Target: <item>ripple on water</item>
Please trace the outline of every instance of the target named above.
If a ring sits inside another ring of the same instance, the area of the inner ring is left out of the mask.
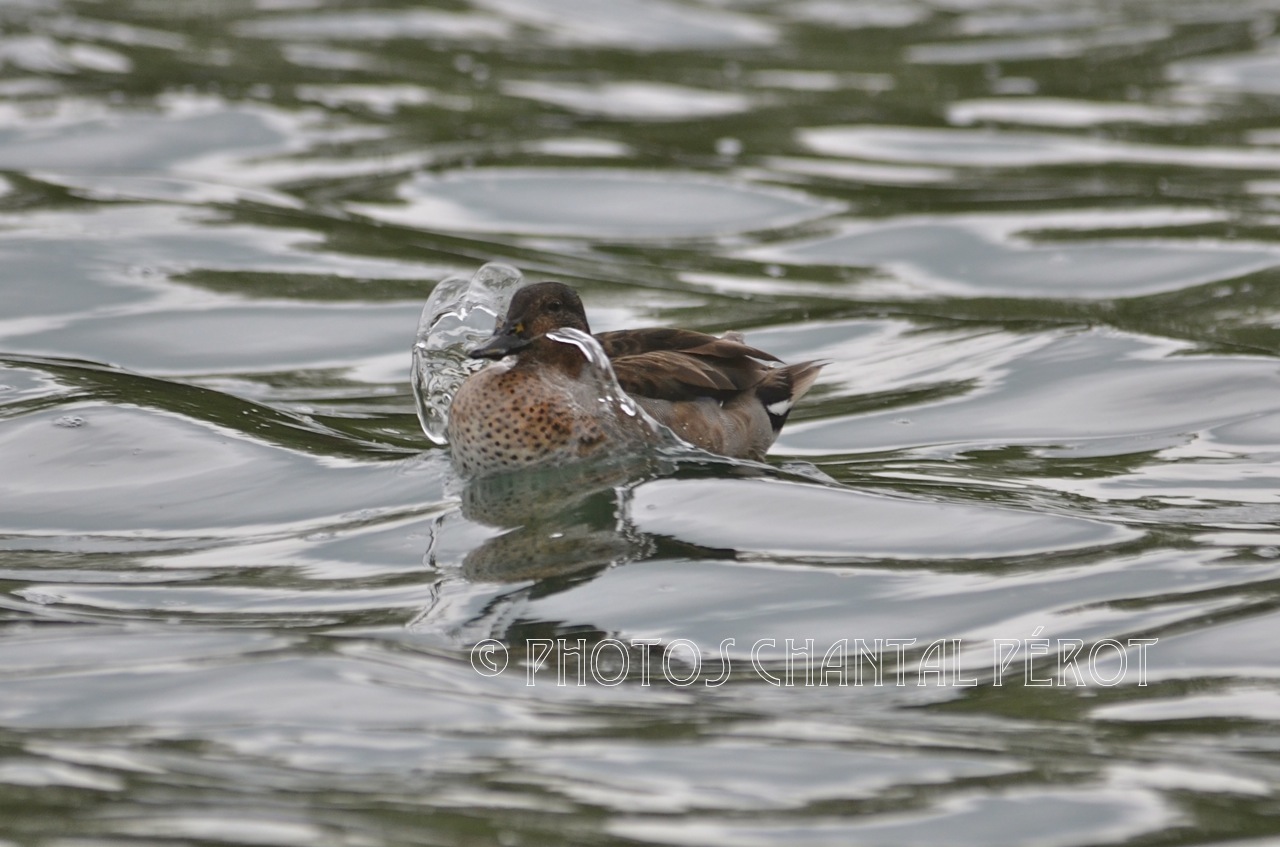
[[[105,170],[130,171],[145,175],[164,173],[183,163],[191,163],[205,156],[229,157],[284,151],[293,133],[286,127],[297,122],[282,112],[250,106],[227,106],[215,109],[212,99],[199,108],[175,108],[171,114],[138,113],[117,113],[97,119],[60,125],[53,132],[33,121],[0,132],[0,167],[19,169],[77,169],[99,174]]]
[[[992,295],[1058,299],[1131,297],[1173,291],[1240,276],[1280,265],[1280,251],[1271,245],[1198,240],[1190,245],[1170,239],[1048,240],[1032,241],[1019,237],[1016,228],[1053,227],[1052,217],[949,216],[944,218],[901,219],[847,226],[842,234],[806,241],[775,244],[745,252],[746,257],[781,263],[882,267],[912,293],[937,293],[971,296]],[[1103,228],[1109,217],[1101,213],[1092,224]]]
[[[704,817],[670,822],[633,818],[612,823],[609,831],[621,837],[671,844],[750,846],[784,843],[793,845],[864,844],[952,844],[964,847],[999,847],[1031,843],[1060,847],[1125,841],[1172,825],[1181,815],[1157,791],[1132,789],[1121,794],[1109,786],[1087,786],[1024,790],[955,796],[942,799],[923,810],[844,818],[806,817],[802,823],[754,818],[749,826],[731,818]]]
[[[501,703],[487,707],[467,689],[475,674],[467,665],[446,666],[456,679],[454,688],[428,683],[421,671],[376,666],[358,659],[320,655],[242,655],[229,662],[161,661],[139,667],[113,666],[94,675],[94,698],[83,697],[84,678],[81,674],[63,675],[39,671],[6,679],[5,715],[7,726],[80,728],[133,726],[162,727],[180,735],[195,732],[198,738],[216,736],[218,727],[234,728],[258,725],[328,728],[339,724],[349,727],[410,727],[429,730],[495,727],[503,724],[496,714],[503,711]],[[161,630],[136,639],[163,639],[167,635]]]
[[[1135,532],[1104,523],[1075,518],[1003,510],[989,507],[878,497],[840,488],[781,482],[737,480],[660,480],[642,484],[632,494],[632,517],[639,528],[652,534],[677,538],[706,547],[735,549],[743,553],[775,557],[859,559],[933,559],[1000,558],[1113,544],[1138,537]],[[789,528],[784,537],[778,531],[781,526]]]
[[[1174,31],[1171,26],[1160,22],[1140,25],[1099,27],[1076,33],[1056,33],[1014,38],[986,38],[940,43],[916,44],[907,49],[907,59],[913,63],[931,65],[961,65],[1069,58],[1118,47],[1137,46],[1168,39]]]
[[[324,122],[321,111],[277,108],[263,103],[235,102],[216,96],[179,93],[159,97],[152,109],[103,109],[100,104],[68,98],[42,101],[0,113],[7,128],[0,130],[0,168],[40,172],[34,176],[73,188],[96,200],[175,199],[190,203],[248,201],[297,208],[298,200],[269,187],[273,184],[313,178],[329,173],[385,171],[393,160],[381,156],[376,162],[347,156],[337,160],[279,158],[277,154],[298,153],[321,144],[330,144],[379,133],[377,129],[351,127],[350,123]],[[404,162],[395,166],[420,166],[420,155]]]
[[[924,755],[908,751],[878,752],[848,746],[793,743],[784,745],[750,739],[723,739],[714,744],[695,747],[662,743],[590,742],[556,745],[555,756],[529,756],[528,765],[551,789],[581,802],[629,813],[640,812],[666,814],[712,809],[751,811],[766,809],[802,809],[809,803],[872,798],[891,788],[925,787],[962,779],[1004,775],[1024,769],[1018,763],[1002,758],[957,754]]]
[[[152,629],[139,638],[126,626],[103,624],[91,638],[85,638],[81,627],[52,625],[24,633],[8,632],[5,637],[11,649],[0,658],[0,669],[7,677],[74,674],[103,669],[105,665],[113,665],[121,672],[142,671],[159,665],[233,660],[282,649],[296,643],[298,639],[262,631],[189,628],[169,631]]]
[[[558,106],[578,113],[625,120],[666,121],[728,115],[748,111],[752,105],[750,99],[743,94],[646,81],[587,84],[534,81],[510,81],[503,85],[504,93]]]
[[[793,19],[853,30],[860,30],[868,28],[902,28],[926,21],[934,12],[925,4],[899,1],[892,4],[886,4],[861,0],[800,0],[779,6],[778,11]]]
[[[46,73],[62,74],[99,73],[118,75],[122,78],[134,69],[133,61],[120,51],[88,43],[66,43],[42,34],[18,34],[0,37],[0,53],[8,64],[35,74]]]
[[[681,239],[717,236],[789,226],[836,213],[844,207],[796,192],[694,174],[613,170],[557,169],[503,169],[493,168],[414,177],[397,190],[404,205],[348,203],[353,210],[379,220],[424,229],[635,239]]]
[[[1188,87],[1216,89],[1245,94],[1271,95],[1280,94],[1280,41],[1272,41],[1261,49],[1248,53],[1212,56],[1176,62],[1168,67],[1169,78]]]
[[[398,474],[394,463],[351,463],[340,466],[302,452],[276,447],[242,433],[271,430],[274,413],[234,400],[229,420],[242,431],[194,420],[169,412],[106,404],[79,404],[73,410],[86,424],[72,429],[51,425],[64,412],[56,408],[0,422],[0,453],[6,456],[5,507],[0,516],[0,531],[14,534],[59,532],[133,536],[150,530],[162,535],[226,533],[245,537],[273,526],[276,531],[365,511],[394,510],[442,498],[440,478]],[[323,485],[313,484],[318,477],[331,481]]]
[[[847,450],[855,444],[859,450],[884,450],[940,445],[964,446],[1018,444],[1088,448],[1091,442],[1105,442],[1105,453],[1145,452],[1167,446],[1169,435],[1180,441],[1202,430],[1277,410],[1280,405],[1280,376],[1270,358],[1240,356],[1180,356],[1183,345],[1096,330],[1040,339],[1036,350],[1010,344],[1003,355],[986,355],[970,375],[979,385],[960,396],[898,410],[790,424],[780,439],[781,452],[810,455]]]
[[[990,37],[997,36],[1028,35],[1047,33],[1096,30],[1118,20],[1118,16],[1099,7],[1057,8],[1027,4],[1020,8],[1008,7],[1001,3],[979,2],[970,4],[957,21],[957,31],[967,37],[982,36]]]
[[[58,382],[39,370],[13,365],[0,360],[0,420],[15,414],[15,407],[40,398],[51,397],[61,393],[62,389]]]
[[[746,661],[757,642],[765,661],[781,660],[787,639],[814,639],[818,658],[839,640],[913,639],[916,651],[938,639],[961,639],[964,674],[991,679],[992,639],[1061,638],[1097,639],[1195,621],[1207,611],[1202,594],[1248,583],[1264,586],[1280,573],[1274,563],[1232,562],[1220,551],[1180,554],[1161,551],[1124,556],[1102,548],[1084,555],[1042,555],[1016,561],[1000,572],[958,569],[944,563],[924,568],[903,560],[839,565],[771,564],[769,560],[653,559],[610,570],[558,593],[521,599],[471,597],[464,586],[444,586],[441,602],[457,593],[478,619],[556,622],[558,626],[620,634],[620,638],[688,639],[699,647],[709,668],[723,651],[737,663]],[[944,695],[955,698],[965,692],[948,681]],[[430,618],[420,629],[430,632]]]
[[[694,50],[704,48],[768,46],[780,37],[775,28],[758,17],[667,0],[612,0],[608,3],[598,3],[593,0],[476,0],[478,5],[536,29],[540,38],[551,43],[578,46],[605,47],[634,51]]]
[[[259,298],[258,304],[169,281],[189,271],[220,274],[223,282],[237,272],[298,273],[334,279],[415,279],[439,270],[422,264],[317,251],[322,237],[310,231],[227,224],[215,210],[155,203],[120,203],[73,211],[28,214],[0,236],[10,285],[0,286],[0,334],[8,348],[155,367],[163,371],[176,364],[179,370],[267,369],[275,362],[335,361],[324,349],[363,349],[365,355],[403,350],[418,304],[324,305],[272,298],[262,280],[246,273],[235,278]],[[246,343],[241,349],[228,342],[233,336]],[[351,327],[332,331],[339,318]]]
[[[292,209],[302,209],[302,202],[284,193],[261,188],[234,186],[198,179],[120,174],[87,174],[83,173],[61,174],[48,173],[41,176],[49,183],[69,188],[85,199],[102,202],[137,201],[170,202],[193,206],[227,204],[242,202]]]
[[[1280,680],[1280,667],[1275,663],[1274,635],[1280,625],[1280,613],[1264,612],[1239,619],[1206,625],[1193,630],[1164,636],[1160,639],[1159,649],[1149,651],[1147,658],[1147,677],[1153,682],[1180,679],[1240,678]],[[1115,673],[1114,668],[1104,666],[1100,672],[1106,677]]]
[[[510,23],[485,15],[418,9],[407,10],[367,9],[360,12],[289,14],[243,22],[234,27],[239,34],[256,38],[285,40],[348,41],[384,41],[394,39],[444,39],[468,41],[505,39],[512,36],[513,28]]]
[[[1270,526],[1276,521],[1280,504],[1280,462],[1276,453],[1266,456],[1251,455],[1248,451],[1234,453],[1201,448],[1196,451],[1194,441],[1190,449],[1176,447],[1160,450],[1144,466],[1096,480],[1074,478],[1046,477],[1037,482],[1044,488],[1090,498],[1099,502],[1141,501],[1150,504],[1229,510],[1234,525]],[[1204,512],[1199,520],[1214,520]],[[1196,520],[1194,510],[1185,517]]]
[[[1129,163],[1203,168],[1273,170],[1280,166],[1280,151],[1242,147],[1190,147],[1137,143],[1046,132],[881,126],[862,125],[821,127],[798,130],[799,143],[823,155],[898,163],[993,168],[1012,168],[1080,164]]]
[[[1280,692],[1274,688],[1244,683],[1228,686],[1222,690],[1205,693],[1193,693],[1177,697],[1148,699],[1099,706],[1091,711],[1091,716],[1098,720],[1142,723],[1146,724],[1165,721],[1201,721],[1217,719],[1275,722],[1280,719]]]
[[[1207,116],[1205,108],[1194,106],[1167,106],[1145,103],[1087,101],[1061,98],[1005,97],[956,101],[947,106],[947,121],[954,125],[965,126],[986,122],[1034,125],[1053,127],[1088,127],[1116,123],[1128,123],[1154,125],[1193,124],[1203,121]]]
[[[360,107],[380,115],[393,115],[401,109],[429,105],[453,110],[466,111],[472,107],[472,99],[468,97],[443,93],[437,90],[418,85],[406,84],[393,85],[381,84],[305,84],[296,86],[294,90],[299,99],[319,103],[330,109]]]
[[[819,158],[795,157],[768,157],[767,166],[773,171],[788,174],[794,174],[826,181],[848,182],[863,185],[905,185],[912,186],[949,183],[957,177],[954,169]]]
[[[25,349],[76,357],[97,358],[156,374],[226,373],[249,374],[301,368],[341,368],[382,375],[391,383],[404,368],[404,348],[417,311],[417,303],[317,305],[290,303],[267,305],[237,305],[227,302],[186,309],[154,309],[142,314],[93,318],[76,321],[74,325],[11,338]]]

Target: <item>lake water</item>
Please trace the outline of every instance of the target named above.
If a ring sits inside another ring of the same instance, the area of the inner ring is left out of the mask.
[[[1038,845],[1275,843],[1280,827],[1280,7],[1276,0],[915,0],[911,2],[706,0],[371,0],[19,0],[0,8],[0,847],[154,845]],[[652,324],[730,331],[789,361],[831,360],[763,466],[676,454],[467,484],[420,429],[408,375],[418,316],[435,283],[492,261],[578,287],[597,331]]]

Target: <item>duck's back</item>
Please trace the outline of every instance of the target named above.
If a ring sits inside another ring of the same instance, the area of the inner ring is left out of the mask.
[[[708,451],[732,457],[762,460],[781,430],[794,403],[810,388],[823,364],[811,362],[775,367],[764,363],[779,361],[775,356],[745,344],[740,334],[730,332],[721,338],[687,330],[671,329],[647,329],[602,333],[596,336],[609,356],[621,387],[653,417],[686,441]]]

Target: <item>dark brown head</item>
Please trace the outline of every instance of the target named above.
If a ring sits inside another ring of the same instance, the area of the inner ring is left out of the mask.
[[[490,339],[470,353],[470,357],[497,359],[519,352],[548,333],[566,327],[590,332],[582,303],[577,293],[571,288],[559,282],[541,282],[524,287],[514,294],[505,317]]]

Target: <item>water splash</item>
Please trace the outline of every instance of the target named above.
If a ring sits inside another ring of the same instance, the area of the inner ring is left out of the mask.
[[[624,450],[629,447],[648,446],[671,447],[683,444],[669,428],[649,415],[619,384],[610,360],[598,341],[592,335],[570,327],[564,327],[546,334],[549,339],[574,346],[582,353],[587,363],[577,380],[576,401],[591,405],[585,413],[591,416],[612,444]]]
[[[504,315],[511,295],[525,283],[522,274],[514,267],[499,263],[484,264],[470,279],[462,275],[450,276],[438,283],[423,309],[413,347],[411,380],[417,413],[424,432],[438,446],[447,443],[448,410],[453,396],[465,378],[485,363],[469,358],[467,352],[492,334],[498,320]]]
[[[620,413],[628,418],[637,419],[656,433],[660,429],[665,429],[640,408],[632,398],[623,390],[618,382],[610,360],[597,340],[588,333],[568,326],[548,333],[546,337],[557,342],[571,344],[581,351],[589,366],[579,379],[589,385],[595,398],[614,415]]]

